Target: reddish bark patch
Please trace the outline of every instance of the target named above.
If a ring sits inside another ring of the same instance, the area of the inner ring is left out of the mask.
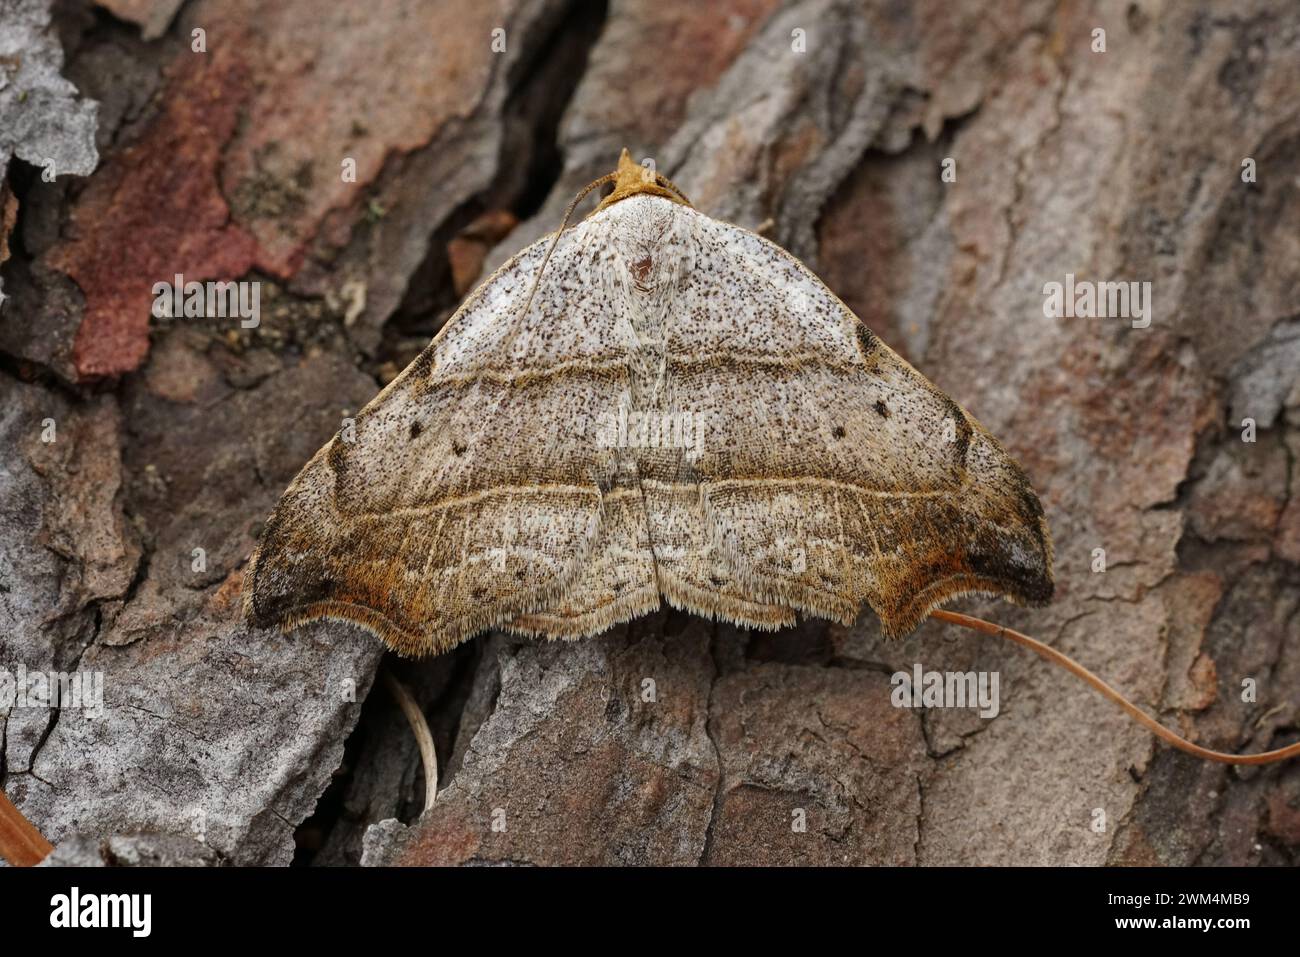
[[[10,256],[8,238],[17,220],[18,204],[17,198],[12,194],[4,183],[0,183],[0,264],[4,263]]]
[[[256,243],[249,234],[230,221],[229,210],[218,184],[218,169],[223,147],[233,134],[248,85],[242,64],[224,49],[203,55],[184,53],[170,67],[164,107],[136,143],[119,152],[82,192],[70,214],[69,239],[50,253],[51,264],[69,274],[86,296],[86,311],[74,342],[73,359],[77,374],[83,380],[126,373],[138,368],[149,351],[148,333],[153,284],[183,273],[186,281],[233,279],[246,273],[255,260]]]
[[[1265,827],[1266,833],[1287,845],[1294,847],[1300,844],[1300,807],[1297,807],[1294,797],[1289,797],[1281,786],[1271,793],[1268,799],[1268,812]]]
[[[477,218],[448,242],[447,250],[455,292],[459,296],[464,296],[472,287],[481,274],[488,252],[511,232],[519,221],[509,210],[489,210]]]

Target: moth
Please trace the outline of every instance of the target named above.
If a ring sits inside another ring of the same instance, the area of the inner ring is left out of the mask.
[[[1043,510],[1022,469],[978,421],[883,343],[802,263],[766,238],[699,213],[670,181],[636,164],[624,150],[616,171],[587,188],[613,182],[613,190],[586,220],[527,246],[478,287],[419,356],[306,464],[271,514],[245,575],[244,612],[255,624],[287,627],[322,618],[352,621],[406,656],[444,652],[487,628],[552,639],[590,636],[668,604],[760,630],[792,625],[800,614],[850,623],[869,605],[889,637],[905,636],[944,601],[975,592],[1039,606],[1053,597],[1052,545]]]

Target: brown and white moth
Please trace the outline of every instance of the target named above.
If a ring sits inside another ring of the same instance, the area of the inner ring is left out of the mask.
[[[590,636],[668,603],[693,612],[764,630],[794,624],[797,612],[849,623],[869,604],[889,636],[905,636],[939,603],[975,591],[1037,606],[1053,596],[1052,549],[1043,511],[1021,468],[974,418],[885,345],[797,259],[763,237],[695,211],[672,184],[635,164],[624,150],[610,195],[582,224],[535,242],[499,269],[474,292],[419,357],[304,466],[271,515],[245,578],[245,613],[257,624],[290,626],[324,617],[355,622],[403,654],[442,653],[487,627],[554,639]]]

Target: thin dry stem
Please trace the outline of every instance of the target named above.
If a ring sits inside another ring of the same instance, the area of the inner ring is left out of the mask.
[[[1206,760],[1235,765],[1266,765],[1300,755],[1300,742],[1262,753],[1242,755],[1208,749],[1186,740],[1151,717],[1097,675],[1065,654],[1035,639],[1014,630],[975,617],[949,611],[935,610],[930,613],[933,618],[996,637],[1004,637],[1031,650],[1043,658],[1066,669],[1119,706],[1138,722],[1170,746]]]
[[[432,808],[436,799],[438,783],[438,766],[435,746],[429,726],[421,709],[407,689],[386,669],[382,669],[381,675],[386,687],[401,709],[409,724],[417,742],[424,770],[426,790],[423,812],[426,812]]]

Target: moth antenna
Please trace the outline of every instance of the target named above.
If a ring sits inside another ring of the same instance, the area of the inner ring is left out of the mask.
[[[1262,753],[1241,755],[1207,749],[1185,739],[1155,720],[1101,678],[1062,652],[1020,632],[971,616],[943,610],[933,610],[930,617],[995,637],[1002,637],[1029,649],[1046,660],[1061,667],[1083,680],[1095,690],[1118,705],[1134,719],[1168,745],[1203,759],[1232,765],[1266,765],[1300,755],[1300,741],[1284,747]]]
[[[670,180],[661,174],[656,174],[656,183],[674,192],[687,206],[694,206],[684,193]]]
[[[559,228],[555,233],[532,283],[529,293],[519,317],[526,316],[535,295],[545,268],[562,234],[565,230],[572,215],[578,204],[595,189],[614,181],[617,177],[617,173],[609,173],[590,183],[581,190],[568,205]]]
[[[407,689],[387,668],[382,668],[381,676],[387,689],[399,706],[407,720],[416,739],[424,770],[426,792],[423,811],[427,813],[433,806],[437,795],[438,779],[438,765],[435,744],[425,716],[417,703]]]

